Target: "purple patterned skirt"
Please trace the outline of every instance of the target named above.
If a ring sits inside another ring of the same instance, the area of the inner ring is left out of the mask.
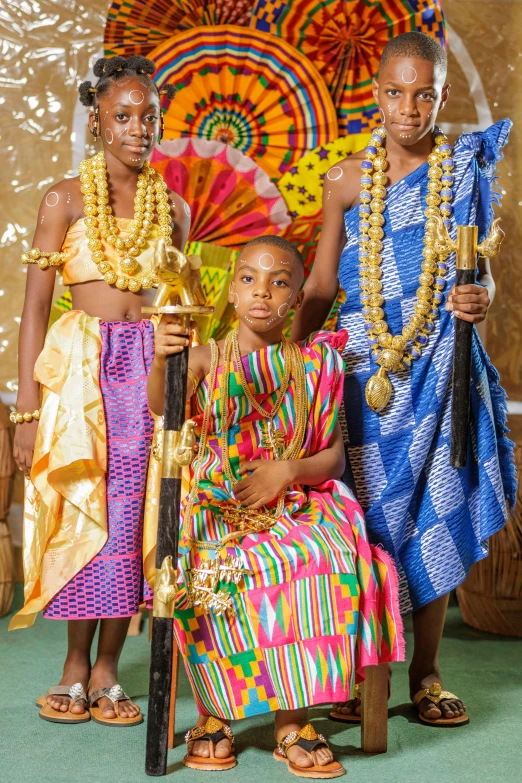
[[[107,465],[106,484],[107,498],[108,540],[100,552],[54,596],[45,609],[44,616],[51,619],[88,619],[132,616],[137,613],[140,602],[152,600],[152,592],[143,576],[142,555],[143,516],[149,452],[155,425],[149,411],[147,396],[147,378],[154,355],[154,329],[151,321],[143,320],[138,322],[100,322],[102,345],[100,360],[100,386],[104,404],[107,432]]]

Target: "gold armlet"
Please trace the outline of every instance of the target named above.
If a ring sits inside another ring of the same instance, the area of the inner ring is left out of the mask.
[[[199,378],[197,374],[190,368],[188,370],[187,382],[188,384],[188,389],[190,392],[190,398],[194,395],[199,385]],[[189,384],[193,384],[191,389]]]
[[[40,417],[40,409],[37,409],[31,413],[32,412],[24,412],[24,413],[16,411],[11,412],[10,417],[10,421],[16,424],[28,423],[33,420],[38,420]]]
[[[49,252],[40,251],[38,248],[34,248],[26,253],[22,254],[21,259],[21,264],[28,264],[33,263],[38,264],[41,269],[45,269],[51,266],[60,266],[64,264],[66,260],[66,253],[57,251]]]

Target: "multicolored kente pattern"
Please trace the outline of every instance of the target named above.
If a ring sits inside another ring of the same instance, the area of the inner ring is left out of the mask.
[[[345,435],[353,481],[359,501],[364,509],[371,542],[381,543],[394,557],[400,576],[402,613],[413,611],[456,588],[465,578],[472,564],[488,555],[487,539],[503,526],[507,517],[506,501],[514,503],[515,489],[512,444],[506,436],[505,394],[476,329],[473,333],[471,369],[471,420],[467,466],[458,470],[450,468],[451,394],[454,329],[454,315],[443,306],[421,357],[410,369],[393,373],[394,398],[391,405],[380,414],[373,413],[365,403],[364,389],[367,381],[378,367],[372,362],[361,309],[358,279],[358,207],[353,208],[345,214],[347,241],[340,262],[340,282],[348,296],[339,313],[339,325],[348,330],[351,338],[346,351],[345,412],[347,427]],[[382,283],[386,317],[392,333],[397,335],[414,310],[425,224],[424,206],[428,185],[428,163],[389,187],[386,201]],[[458,225],[478,225],[480,242],[487,234],[493,218],[492,202],[499,201],[495,189],[495,170],[512,123],[504,119],[482,133],[463,134],[454,145],[454,200],[450,233],[455,240]],[[449,271],[445,292],[446,296],[455,280],[455,255],[448,258]]]
[[[350,490],[338,481],[329,481],[306,492],[295,485],[287,494],[284,512],[270,531],[244,537],[240,546],[228,546],[225,553],[241,556],[243,567],[253,572],[231,589],[236,616],[205,614],[201,609],[188,606],[185,593],[181,592],[175,616],[175,630],[200,712],[232,720],[271,711],[348,699],[365,666],[403,658],[402,628],[397,604],[395,572],[386,553],[368,545],[362,512]],[[302,345],[307,384],[308,425],[301,456],[311,455],[326,447],[332,434],[342,390],[343,363],[337,349],[343,347],[347,334],[333,335],[322,332]],[[195,417],[200,428],[206,395],[212,394],[213,404],[207,448],[203,458],[199,496],[194,507],[192,534],[202,540],[216,540],[231,530],[222,517],[222,505],[237,505],[229,483],[224,475],[220,445],[222,368],[218,370],[214,390],[204,380],[198,392]],[[229,385],[229,453],[234,476],[245,461],[271,456],[261,445],[261,418],[245,397],[237,371],[232,364]],[[282,348],[279,344],[242,358],[249,387],[261,404],[271,408],[283,376]],[[293,378],[274,424],[291,438],[296,416],[295,382]],[[188,550],[182,541],[180,566],[183,572],[216,555],[213,551]]]
[[[151,321],[144,320],[133,323],[123,322],[100,322],[102,345],[100,361],[100,387],[103,399],[107,433],[107,469],[106,480],[108,539],[101,551],[58,592],[45,608],[44,617],[52,619],[83,619],[117,617],[126,617],[136,614],[140,603],[152,599],[152,591],[143,576],[142,563],[142,532],[144,498],[149,452],[154,426],[149,410],[147,396],[147,377],[154,354],[154,328]]]

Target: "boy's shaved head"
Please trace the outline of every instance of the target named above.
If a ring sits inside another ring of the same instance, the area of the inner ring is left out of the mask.
[[[269,235],[267,236],[260,236],[251,240],[244,246],[243,250],[260,245],[264,245],[276,247],[287,252],[296,261],[297,265],[301,267],[304,274],[304,264],[302,256],[298,249],[292,243],[280,236]]]
[[[392,58],[402,57],[417,58],[431,62],[437,71],[439,76],[441,75],[445,78],[447,71],[447,54],[445,49],[432,37],[422,32],[408,32],[391,39],[384,49],[380,63],[380,73]]]

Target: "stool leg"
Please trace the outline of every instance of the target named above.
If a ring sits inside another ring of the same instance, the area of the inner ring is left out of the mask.
[[[172,672],[171,687],[169,711],[168,742],[168,748],[170,749],[174,748],[175,720],[175,715],[178,677],[179,669],[179,655],[178,646],[174,635],[173,653],[172,656]]]
[[[364,753],[385,753],[387,749],[388,694],[388,664],[381,664],[377,666],[366,667],[362,691],[362,721],[361,725],[362,749]]]

